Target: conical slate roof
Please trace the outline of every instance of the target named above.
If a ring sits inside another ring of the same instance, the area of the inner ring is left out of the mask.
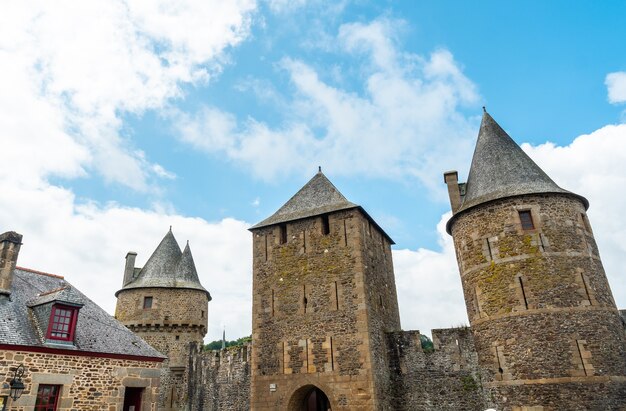
[[[253,229],[314,216],[341,210],[360,207],[345,198],[320,170],[311,180],[307,183],[289,200],[277,211],[273,215],[251,227]]]
[[[588,201],[583,197],[561,188],[526,154],[485,110],[483,116],[466,186],[466,191],[460,208],[456,211],[455,215],[472,207],[491,201],[509,197],[529,194],[558,193],[576,196],[588,207]],[[452,223],[453,217],[448,224]]]
[[[171,230],[170,229],[146,263],[133,280],[124,286],[122,290],[129,289],[158,287],[159,288],[182,288],[203,290],[211,300],[209,292],[201,285],[188,243],[182,253],[180,248]]]
[[[175,276],[177,281],[181,281],[200,284],[197,272],[193,258],[190,249],[188,241],[186,245],[178,264],[176,268]]]

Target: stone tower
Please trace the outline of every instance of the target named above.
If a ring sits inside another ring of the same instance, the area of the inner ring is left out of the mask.
[[[210,294],[200,283],[188,242],[182,252],[170,229],[146,263],[143,268],[135,268],[136,253],[130,251],[127,255],[122,289],[117,292],[116,318],[160,352],[168,357],[162,368],[159,404],[159,410],[179,410],[185,401],[186,393],[186,367],[188,363],[189,343],[194,342],[201,345],[207,330],[208,303],[211,299]]]
[[[536,410],[621,409],[626,406],[626,335],[605,274],[587,214],[588,201],[583,197],[560,188],[537,166],[485,111],[482,121],[467,183],[459,185],[456,172],[445,173],[453,213],[446,230],[453,236],[467,309],[483,374],[482,380],[498,410]]]
[[[388,410],[389,369],[385,347],[385,332],[399,330],[400,324],[391,253],[392,240],[361,207],[348,201],[320,171],[308,183],[274,214],[251,228],[253,235],[253,331],[251,410],[299,410],[309,404],[310,409],[355,410]]]

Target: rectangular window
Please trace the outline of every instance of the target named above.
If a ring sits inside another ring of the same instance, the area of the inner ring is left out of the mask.
[[[532,215],[530,210],[528,210],[518,211],[521,224],[523,230],[533,230],[535,227],[533,222]]]
[[[279,233],[280,231],[279,242],[280,244],[284,244],[287,243],[287,229],[286,224],[283,224],[279,225]]]
[[[52,307],[47,336],[48,339],[68,341],[73,341],[78,309],[74,307],[65,306],[56,304]]]
[[[146,309],[150,309],[152,308],[153,298],[152,296],[145,296],[144,299],[143,304],[143,308]]]
[[[322,221],[322,235],[328,235],[330,232],[330,228],[329,219],[328,215],[325,215],[321,217]]]
[[[42,385],[44,384],[38,386],[36,402],[34,410],[39,411],[56,411],[61,387],[58,385]]]

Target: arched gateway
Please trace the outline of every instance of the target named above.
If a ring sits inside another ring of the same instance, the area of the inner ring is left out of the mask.
[[[313,385],[306,385],[295,391],[289,402],[289,411],[331,411],[331,406],[330,401],[324,392],[319,388]]]

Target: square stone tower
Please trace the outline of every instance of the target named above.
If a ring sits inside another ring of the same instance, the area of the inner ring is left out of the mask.
[[[348,201],[320,171],[308,183],[274,214],[250,229],[253,234],[253,328],[251,410],[301,410],[307,405],[326,410],[388,410],[389,369],[385,347],[385,332],[400,330],[400,324],[391,252],[392,240],[361,207]]]

